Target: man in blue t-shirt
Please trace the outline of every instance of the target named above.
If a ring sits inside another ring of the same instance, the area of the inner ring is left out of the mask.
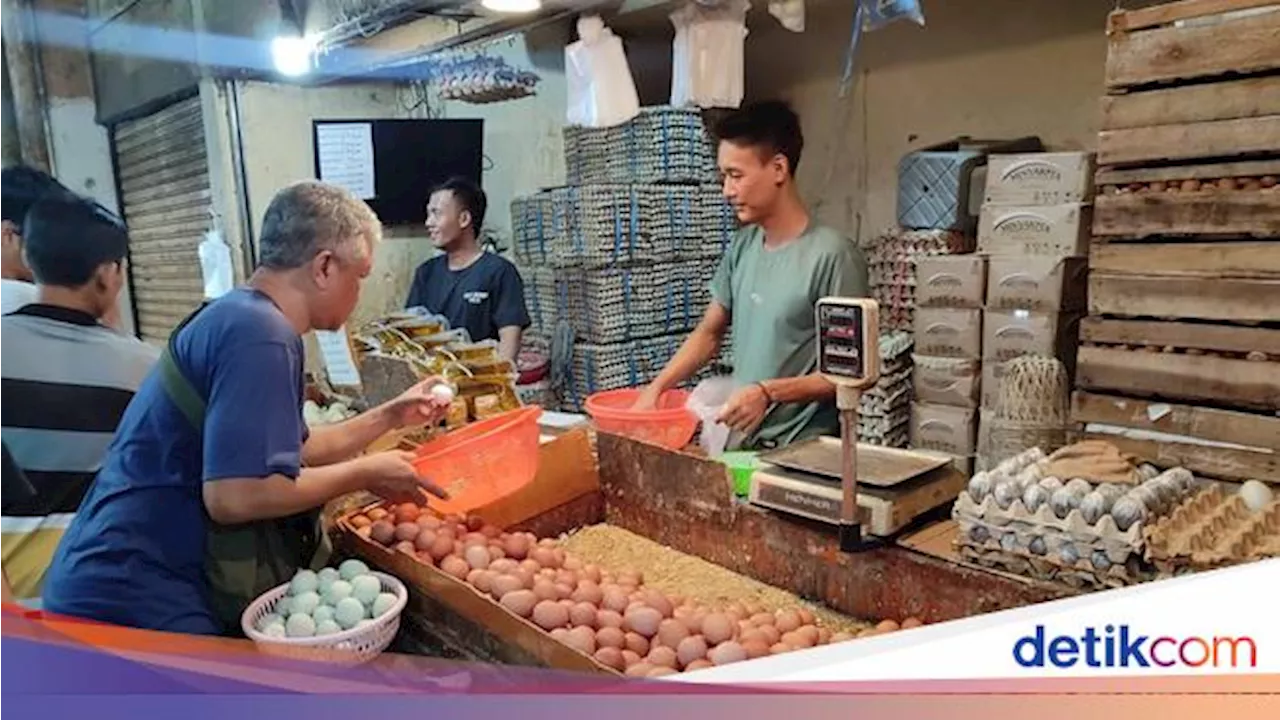
[[[426,225],[433,245],[444,253],[425,262],[417,269],[405,307],[421,307],[447,318],[452,328],[466,328],[473,341],[492,339],[499,341],[499,356],[514,362],[519,352],[523,330],[531,323],[525,304],[521,277],[513,264],[495,253],[485,252],[478,240],[487,205],[485,194],[469,180],[455,178],[444,183],[431,194],[428,204]]]
[[[161,371],[152,371],[129,404],[103,466],[59,546],[44,584],[44,608],[51,612],[133,627],[197,634],[222,632],[211,608],[205,560],[208,520],[224,525],[291,517],[347,493],[366,489],[398,500],[423,488],[442,494],[414,472],[411,454],[397,451],[359,456],[368,444],[389,430],[438,421],[448,406],[427,392],[436,380],[428,380],[394,400],[338,425],[308,431],[302,416],[304,350],[301,336],[313,329],[337,329],[356,305],[362,280],[371,271],[373,247],[382,234],[379,221],[366,204],[340,188],[310,180],[282,189],[264,214],[258,268],[248,283],[208,305],[177,333],[172,346],[174,364],[205,404],[203,432],[199,434],[166,392]]]

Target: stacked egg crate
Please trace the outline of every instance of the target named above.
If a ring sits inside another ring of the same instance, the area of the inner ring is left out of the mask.
[[[1152,563],[1161,577],[1176,576],[1190,571],[1221,567],[1260,559],[1280,557],[1280,501],[1261,483],[1253,481],[1252,493],[1248,482],[1233,492],[1225,484],[1217,483],[1202,488],[1168,515],[1146,525],[1143,532],[1146,543],[1146,559]]]
[[[890,447],[906,447],[908,441],[911,397],[911,370],[910,354],[913,344],[911,333],[893,330],[883,333],[879,339],[881,374],[877,384],[861,394],[858,433],[860,442]]]
[[[1190,471],[1179,467],[1161,473],[1151,466],[1142,466],[1144,481],[1137,485],[1095,484],[1080,478],[1065,481],[1045,474],[1047,459],[1038,447],[1007,459],[992,470],[975,474],[952,508],[960,530],[958,545],[963,558],[1042,580],[1062,582],[1075,587],[1103,588],[1123,586],[1155,577],[1152,567],[1145,560],[1144,528],[1174,511],[1181,502],[1196,492],[1199,484]]]
[[[575,185],[622,183],[657,183],[716,182],[716,173],[714,146],[704,127],[700,112],[695,109],[667,107],[642,108],[638,117],[621,125],[607,128],[566,127],[564,131],[568,184]]]
[[[643,386],[654,379],[687,338],[687,333],[682,333],[616,343],[601,344],[580,342],[575,344],[564,385],[560,390],[562,409],[581,412],[588,396],[597,392],[610,389]],[[728,337],[720,357],[689,383],[693,384],[714,374],[713,366],[730,364]]]
[[[880,303],[880,321],[882,329],[912,331],[914,322],[916,274],[916,265],[918,258],[926,256],[956,254],[972,252],[974,240],[960,231],[941,229],[910,230],[901,228],[887,231],[875,238],[867,249],[869,265],[869,281],[873,298]]]

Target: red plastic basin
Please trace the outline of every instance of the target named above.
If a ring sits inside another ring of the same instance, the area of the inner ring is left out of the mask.
[[[642,391],[638,389],[619,389],[592,394],[586,401],[585,409],[600,430],[637,439],[673,450],[684,448],[692,439],[698,427],[698,418],[684,406],[689,394],[683,390],[668,390],[661,395],[656,409],[648,411],[639,411],[631,409]]]
[[[443,514],[464,514],[513,492],[533,480],[538,470],[540,433],[538,422],[542,408],[531,406],[510,411],[482,421],[478,421],[448,433],[419,447],[413,464],[421,476],[429,478],[450,493],[450,500],[431,499],[431,506]]]

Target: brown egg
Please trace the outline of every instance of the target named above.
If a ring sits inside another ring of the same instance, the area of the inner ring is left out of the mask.
[[[615,611],[604,609],[597,611],[597,627],[601,628],[610,627],[621,629],[624,624],[624,620],[621,614]]]
[[[570,621],[572,625],[589,627],[594,629],[596,622],[597,614],[597,610],[595,606],[589,603],[583,602],[574,603],[570,611]]]
[[[589,580],[581,580],[572,594],[571,598],[579,602],[587,602],[599,606],[603,599],[603,593],[597,584]]]
[[[536,596],[541,600],[554,600],[558,599],[557,593],[553,582],[544,578],[541,578],[534,581],[532,589]]]
[[[602,573],[599,567],[593,564],[585,564],[582,568],[580,575],[596,584],[600,584],[602,581]]]
[[[685,621],[686,625],[689,629],[691,633],[697,634],[702,632],[702,628],[707,614],[703,609],[694,609],[689,617]]]
[[[772,625],[762,625],[755,628],[755,632],[759,633],[764,641],[771,645],[775,644],[779,642],[782,634]]]
[[[551,568],[543,568],[536,573],[536,577],[550,581],[554,584],[555,580],[555,570]]]
[[[431,555],[437,562],[441,562],[444,558],[452,553],[454,548],[454,542],[449,536],[438,534],[430,550]]]
[[[755,627],[747,620],[742,620],[737,623],[737,634],[739,637],[745,632],[753,629]]]
[[[556,563],[556,567],[562,567],[567,557],[567,553],[561,548],[557,547],[552,548]]]
[[[518,577],[511,575],[495,574],[490,583],[491,589],[491,594],[499,599],[510,593],[524,589],[523,581]]]
[[[492,589],[493,574],[487,570],[481,569],[472,569],[465,580],[482,593],[489,593]]]
[[[395,550],[406,553],[412,556],[416,554],[417,550],[413,542],[409,541],[400,541],[395,546]]]
[[[397,523],[416,523],[421,513],[421,508],[415,504],[410,502],[406,502],[397,506],[394,513]]]
[[[791,632],[799,628],[802,624],[799,614],[794,611],[795,610],[781,610],[776,613],[775,627],[780,631],[784,633]]]
[[[751,628],[743,631],[739,634],[738,641],[745,646],[749,643],[759,643],[764,644],[766,648],[772,644],[767,636],[760,630],[756,628]]]
[[[655,590],[642,591],[642,601],[662,614],[664,618],[671,618],[673,615],[674,606],[668,598],[662,593]]]
[[[554,553],[550,548],[542,547],[536,547],[529,553],[529,557],[539,564],[542,568],[558,568]]]
[[[418,519],[418,524],[427,529],[438,530],[442,525],[441,520],[437,517],[428,513],[423,513]]]
[[[650,642],[643,636],[634,632],[626,632],[624,638],[625,648],[634,652],[641,656],[647,655],[650,649]]]
[[[597,651],[595,635],[594,631],[588,627],[577,627],[570,630],[566,638],[563,642],[567,645],[587,655],[592,655]]]
[[[795,650],[791,645],[781,642],[773,644],[769,649],[771,655],[776,655],[791,652]]]
[[[368,539],[371,537],[371,526],[366,526],[364,527],[356,528],[355,531],[358,536]]]
[[[509,558],[500,558],[495,560],[491,561],[489,569],[497,573],[508,574],[516,572],[519,568],[519,563]]]
[[[523,587],[527,589],[532,589],[534,584],[534,575],[522,569],[517,569],[514,573],[510,573],[515,577],[519,579]]]
[[[567,609],[555,602],[544,600],[535,605],[532,616],[534,622],[545,630],[566,626],[569,620],[569,613]]]
[[[557,544],[555,539],[551,538],[543,538],[535,540],[538,547],[554,548]]]
[[[530,559],[524,559],[519,562],[520,569],[536,576],[542,569],[540,565],[537,562]]]
[[[732,602],[725,608],[724,612],[727,614],[732,614],[737,615],[740,619],[744,619],[750,616],[753,613],[749,613],[741,602]]]
[[[483,525],[479,530],[482,534],[491,539],[496,539],[502,534],[501,529],[492,525]]]
[[[687,626],[679,620],[675,619],[665,619],[660,622],[656,636],[658,644],[671,648],[676,648],[682,640],[690,636]]]
[[[623,648],[622,653],[625,662],[628,667],[640,663],[642,659],[640,655],[629,649]]]
[[[805,634],[801,634],[798,630],[782,634],[780,642],[787,644],[799,649],[808,648],[814,645]]]
[[[490,562],[490,557],[486,547],[474,545],[466,547],[463,556],[474,569],[487,569]]]
[[[571,599],[562,599],[556,600],[557,603],[566,609],[566,611],[570,611],[576,605]]]
[[[924,624],[921,620],[915,617],[908,617],[901,622],[901,629],[909,629],[923,626]]]
[[[563,569],[575,572],[581,571],[583,564],[580,559],[566,554],[566,555],[562,564]]]
[[[797,635],[804,638],[810,647],[817,645],[820,634],[817,628],[811,625],[804,625],[795,631]]]
[[[476,514],[470,514],[465,519],[466,526],[470,531],[477,532],[485,525],[484,520]]]
[[[678,607],[684,604],[685,600],[684,596],[678,595],[669,595],[668,598],[669,602],[672,604],[673,608]]]
[[[813,613],[807,609],[803,607],[796,610],[802,625],[815,625],[816,619]]]
[[[753,659],[766,656],[770,654],[770,646],[762,641],[754,640],[740,643],[748,659]]]
[[[714,667],[714,664],[705,659],[699,659],[690,663],[684,668],[685,672],[691,672],[708,668]]]
[[[882,632],[891,632],[899,630],[900,628],[899,624],[895,621],[891,619],[884,619],[876,627],[876,629]]]
[[[566,628],[561,627],[559,628],[555,628],[549,631],[549,635],[552,639],[562,643],[566,640],[569,630]]]
[[[378,507],[380,508],[375,508],[367,512],[366,514],[372,521],[376,522],[385,518],[387,518],[390,513],[384,508]]]
[[[491,562],[495,560],[505,559],[505,552],[499,545],[490,544],[488,547],[488,552]]]
[[[556,571],[556,582],[567,585],[572,588],[575,588],[578,584],[578,577],[576,573],[572,571],[564,569],[560,569]]]
[[[359,514],[353,516],[349,519],[349,523],[354,527],[358,529],[359,528],[371,526],[374,521],[365,515]]]
[[[422,528],[414,522],[402,522],[395,526],[394,536],[397,541],[412,541],[416,539]]]
[[[708,653],[708,659],[715,665],[720,666],[742,661],[747,659],[747,654],[744,648],[736,642],[732,641],[727,641],[712,648]]]
[[[605,626],[596,631],[596,642],[599,647],[612,647],[620,649],[625,647],[626,641],[624,632],[619,628]]]
[[[489,539],[483,535],[477,532],[468,532],[461,536],[464,544],[468,546],[474,545],[478,545],[487,547],[490,543]]]
[[[642,581],[642,577],[640,573],[628,569],[617,572],[618,583],[625,586],[638,587]]]
[[[537,599],[530,590],[517,590],[509,593],[502,596],[500,603],[504,608],[521,617],[527,618],[530,617],[534,608],[537,603]]]
[[[465,580],[472,569],[465,559],[454,555],[448,555],[441,560],[440,565],[440,569],[446,573],[460,580]]]
[[[831,644],[846,642],[853,639],[853,635],[847,632],[841,632],[833,633],[830,639]]]
[[[669,647],[663,646],[657,646],[652,648],[644,660],[652,665],[672,668],[676,668],[677,664],[677,654],[675,650]]]
[[[567,600],[571,598],[574,589],[572,585],[558,582],[554,583],[556,597],[561,600]]]
[[[680,666],[688,669],[691,663],[705,658],[708,648],[706,641],[702,636],[689,636],[680,641],[676,648],[677,659]]]
[[[415,554],[418,560],[423,563],[431,566],[435,566],[436,562],[434,558],[429,551],[419,551]]]
[[[436,534],[434,530],[423,528],[413,541],[416,549],[429,551],[433,545],[436,537]]]
[[[375,541],[383,545],[391,545],[395,540],[396,529],[391,523],[384,520],[380,520],[373,523],[370,527],[370,538]]]
[[[670,667],[658,666],[650,670],[646,677],[652,678],[675,674],[678,672]]]
[[[654,668],[653,666],[645,662],[638,662],[631,665],[625,670],[625,675],[631,677],[647,677]]]
[[[506,537],[503,541],[503,547],[508,557],[518,560],[523,560],[527,557],[529,550],[529,545],[527,539],[523,536],[518,534],[514,534]]]
[[[818,632],[817,645],[825,645],[830,643],[832,635],[831,631],[824,627],[819,627]]]
[[[606,646],[597,650],[594,656],[597,662],[605,666],[621,672],[626,669],[626,662],[621,650],[616,647],[610,646]]]
[[[628,630],[639,634],[647,638],[655,637],[663,617],[656,609],[644,606],[629,609],[624,615],[624,627]]]
[[[775,617],[772,613],[760,612],[750,616],[748,620],[753,626],[758,627],[764,625],[774,625],[775,621]]]
[[[707,615],[703,620],[701,627],[701,633],[710,645],[715,646],[730,640],[735,636],[736,624],[727,615],[719,613],[713,613]]]
[[[625,611],[629,603],[628,595],[615,585],[602,586],[602,598],[601,605],[606,609],[621,613]]]

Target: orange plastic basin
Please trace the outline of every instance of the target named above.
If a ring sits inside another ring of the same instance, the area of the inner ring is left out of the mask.
[[[517,409],[452,431],[418,448],[414,466],[420,474],[444,488],[451,496],[449,500],[431,499],[431,506],[441,513],[464,514],[513,492],[533,480],[538,470],[540,433],[538,421],[543,409],[533,406]]]
[[[656,410],[640,411],[631,409],[641,393],[641,389],[619,389],[592,394],[586,401],[585,408],[600,430],[614,434],[627,436],[675,450],[683,448],[692,440],[698,425],[698,418],[684,406],[689,394],[683,390],[669,390],[661,395]]]

